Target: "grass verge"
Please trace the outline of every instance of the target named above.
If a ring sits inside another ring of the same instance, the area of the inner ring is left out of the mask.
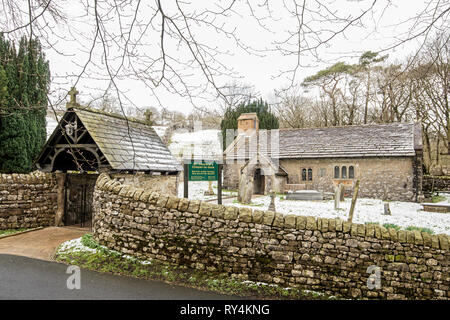
[[[20,228],[18,229],[12,229],[0,230],[0,237],[17,233],[23,232],[31,229],[29,228]]]
[[[229,295],[235,295],[247,298],[264,299],[290,299],[313,300],[324,300],[337,299],[333,296],[328,296],[322,293],[294,288],[286,288],[276,285],[233,279],[227,274],[222,274],[196,270],[183,266],[166,263],[154,260],[150,261],[144,261],[124,255],[116,251],[110,250],[100,245],[92,239],[92,235],[88,234],[82,237],[81,242],[82,246],[67,247],[64,243],[59,247],[55,256],[56,261],[67,264],[76,265],[82,268],[97,271],[149,280],[156,280],[203,290],[207,290]]]
[[[438,203],[446,200],[446,197],[438,195],[433,195],[435,196],[432,196],[431,202],[434,203]]]

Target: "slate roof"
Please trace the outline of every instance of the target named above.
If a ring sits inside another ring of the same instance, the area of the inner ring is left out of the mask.
[[[260,137],[259,150],[273,158],[318,158],[355,157],[388,157],[415,156],[415,150],[422,149],[420,124],[406,123],[393,123],[387,124],[355,125],[351,126],[303,129],[279,129],[271,132],[260,130]],[[247,142],[248,147],[244,149],[245,135],[241,133],[224,152],[225,156],[229,159],[244,159],[244,150],[245,150],[245,159],[248,159],[248,151],[256,155],[256,143]],[[279,141],[279,147],[274,145],[275,141]]]
[[[112,169],[117,170],[164,171],[179,171],[183,168],[173,156],[152,127],[143,123],[131,120],[127,123],[126,119],[118,115],[113,115],[101,113],[86,109],[77,108],[73,109],[99,148],[106,158]]]

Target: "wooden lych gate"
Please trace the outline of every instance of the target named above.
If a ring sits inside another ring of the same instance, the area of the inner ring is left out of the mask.
[[[69,93],[70,99],[66,106],[67,109],[58,122],[57,126],[47,141],[35,163],[38,169],[45,172],[53,172],[57,174],[59,190],[55,225],[76,225],[82,227],[91,227],[93,217],[93,195],[96,181],[100,172],[121,173],[132,173],[141,172],[146,174],[177,175],[181,170],[181,166],[173,156],[152,127],[147,123],[134,119],[130,119],[118,114],[112,114],[80,106],[76,100],[77,90],[73,88]]]

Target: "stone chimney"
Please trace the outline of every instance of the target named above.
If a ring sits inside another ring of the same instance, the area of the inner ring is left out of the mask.
[[[256,113],[242,113],[238,119],[238,134],[241,134],[246,133],[244,134],[249,135],[254,132],[259,130],[259,121],[258,117]]]

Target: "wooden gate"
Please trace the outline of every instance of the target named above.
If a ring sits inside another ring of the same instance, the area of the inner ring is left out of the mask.
[[[69,225],[81,227],[92,227],[92,209],[94,188],[98,175],[96,174],[67,174],[65,190],[65,208],[63,220],[64,225],[69,226]]]

